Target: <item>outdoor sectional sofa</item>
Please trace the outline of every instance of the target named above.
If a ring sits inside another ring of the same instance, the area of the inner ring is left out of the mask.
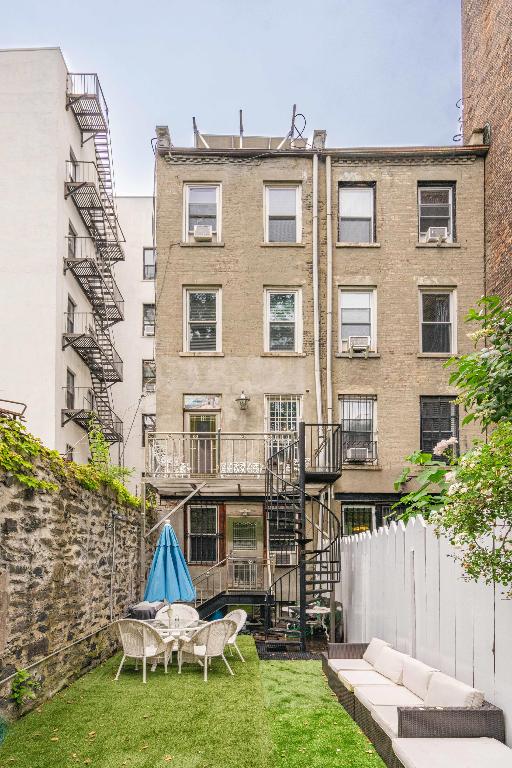
[[[504,715],[501,709],[485,701],[483,693],[405,654],[398,652],[383,640],[374,637],[369,644],[329,644],[328,653],[323,655],[323,668],[330,686],[343,706],[372,742],[376,750],[389,768],[403,768],[404,763],[399,760],[393,748],[393,740],[444,738],[448,740],[486,737],[503,743],[505,739]]]

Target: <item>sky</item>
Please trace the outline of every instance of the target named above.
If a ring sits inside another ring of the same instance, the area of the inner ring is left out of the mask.
[[[457,100],[461,97],[460,26],[460,0],[252,0],[159,0],[156,4],[137,0],[18,0],[1,2],[0,48],[60,46],[71,72],[98,72],[108,104],[118,195],[152,195],[153,158],[150,144],[155,125],[168,125],[174,146],[191,146],[193,115],[203,133],[238,133],[238,109],[243,109],[245,134],[285,135],[289,129],[293,103],[307,118],[304,136],[311,136],[314,129],[327,129],[327,146],[449,145],[458,130]]]

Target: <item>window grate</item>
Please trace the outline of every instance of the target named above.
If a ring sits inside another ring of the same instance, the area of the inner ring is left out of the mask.
[[[344,463],[351,462],[373,463],[377,458],[377,451],[375,423],[376,395],[342,395],[340,400],[342,438],[342,459]]]

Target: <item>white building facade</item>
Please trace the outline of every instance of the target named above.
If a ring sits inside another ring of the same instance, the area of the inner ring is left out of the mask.
[[[0,248],[0,399],[20,401],[26,404],[26,426],[48,446],[82,463],[88,459],[87,427],[93,414],[98,418],[116,458],[123,436],[121,420],[115,415],[111,388],[123,378],[123,363],[113,343],[112,328],[124,319],[123,299],[113,276],[115,264],[124,259],[123,237],[115,212],[107,106],[96,74],[69,74],[60,48],[0,50]]]
[[[126,298],[123,322],[116,325],[114,331],[116,347],[124,361],[124,381],[115,388],[116,410],[124,423],[124,443],[121,450],[122,465],[133,470],[133,475],[125,482],[133,492],[139,493],[145,452],[146,434],[155,431],[156,397],[156,374],[154,349],[155,335],[155,302],[156,250],[153,243],[153,197],[117,197],[116,204],[119,220],[126,238],[125,249],[125,261],[118,273],[117,279],[121,292]]]

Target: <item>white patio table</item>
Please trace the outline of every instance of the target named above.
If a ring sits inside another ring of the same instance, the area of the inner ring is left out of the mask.
[[[175,626],[169,627],[166,623],[154,620],[149,620],[145,622],[151,625],[162,637],[167,638],[172,637],[174,641],[172,644],[171,652],[177,651],[178,647],[178,640],[183,639],[188,639],[194,631],[208,623],[208,622],[201,620],[195,620],[183,626]],[[158,663],[158,657],[153,662],[151,669],[152,673],[155,671]]]
[[[305,612],[309,616],[315,617],[316,621],[324,632],[328,639],[328,630],[327,626],[325,622],[325,618],[330,612],[330,608],[326,606],[312,606],[308,608],[307,607]]]

